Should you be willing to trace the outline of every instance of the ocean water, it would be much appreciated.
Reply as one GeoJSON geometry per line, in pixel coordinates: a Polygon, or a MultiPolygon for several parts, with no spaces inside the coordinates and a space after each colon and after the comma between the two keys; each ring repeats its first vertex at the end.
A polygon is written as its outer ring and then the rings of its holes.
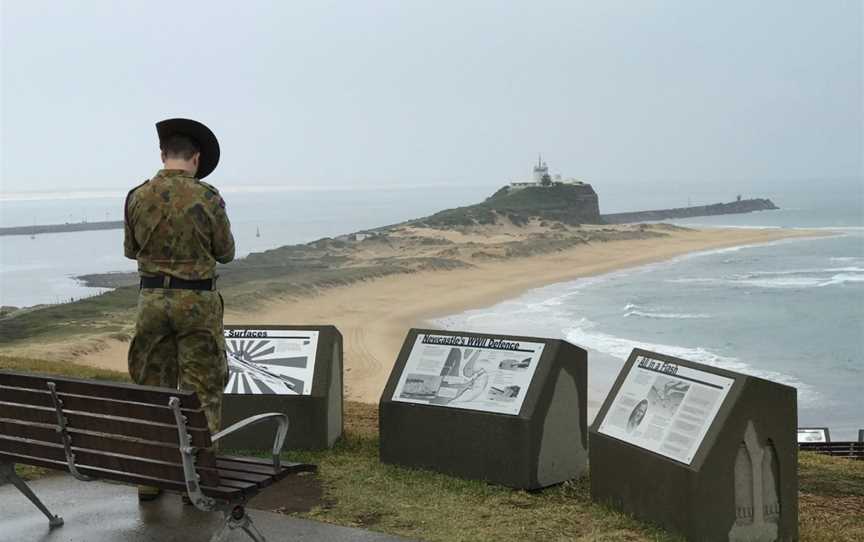
{"type": "MultiPolygon", "coordinates": [[[[440,210],[482,200],[496,188],[488,186],[409,187],[358,190],[336,189],[314,189],[274,190],[265,188],[223,191],[237,247],[237,257],[285,245],[305,242],[399,222],[431,214],[440,210]]],[[[107,230],[37,235],[34,240],[27,236],[0,236],[0,305],[21,306],[64,302],[101,293],[101,289],[84,287],[75,277],[85,274],[136,270],[136,263],[123,257],[123,230],[107,230]]],[[[123,193],[105,192],[40,195],[36,194],[0,196],[0,227],[102,220],[122,220],[123,193]]]]}
{"type": "Polygon", "coordinates": [[[507,333],[562,338],[589,350],[590,387],[604,396],[633,348],[639,347],[788,384],[798,388],[799,425],[829,426],[835,438],[857,439],[857,428],[864,428],[864,394],[860,392],[864,379],[864,232],[852,230],[837,237],[789,241],[697,253],[656,264],[539,288],[493,306],[439,319],[435,323],[444,328],[493,333],[507,333]]]}
{"type": "MultiPolygon", "coordinates": [[[[693,205],[730,200],[738,193],[756,197],[771,197],[782,209],[777,211],[682,220],[684,226],[803,228],[824,229],[825,238],[785,241],[692,254],[665,262],[535,289],[496,305],[442,318],[432,323],[443,328],[563,338],[588,349],[593,413],[631,350],[637,346],[751,374],[795,386],[799,392],[799,425],[830,426],[834,439],[854,439],[864,424],[864,307],[864,180],[822,180],[815,182],[769,182],[741,187],[710,184],[701,192],[669,185],[665,190],[646,193],[640,183],[605,188],[596,184],[603,212],[682,206],[682,194],[692,194],[693,205]]],[[[446,208],[481,201],[497,187],[490,185],[364,190],[314,190],[225,192],[240,255],[416,218],[446,208]]],[[[122,231],[113,231],[0,237],[0,305],[24,306],[56,302],[98,293],[77,283],[73,277],[85,273],[132,270],[135,263],[122,257],[122,231]]],[[[111,193],[0,198],[0,226],[121,218],[123,195],[111,193]]]]}
{"type": "Polygon", "coordinates": [[[448,329],[554,337],[567,340],[589,350],[589,387],[595,391],[589,409],[592,417],[633,348],[638,347],[757,376],[798,388],[799,426],[829,426],[834,440],[856,440],[858,428],[864,428],[864,259],[864,184],[859,182],[834,183],[832,190],[814,192],[809,185],[777,202],[784,210],[740,215],[699,218],[677,221],[681,225],[708,227],[797,227],[824,230],[826,236],[694,253],[668,261],[539,288],[496,305],[438,319],[433,324],[448,329]]]}

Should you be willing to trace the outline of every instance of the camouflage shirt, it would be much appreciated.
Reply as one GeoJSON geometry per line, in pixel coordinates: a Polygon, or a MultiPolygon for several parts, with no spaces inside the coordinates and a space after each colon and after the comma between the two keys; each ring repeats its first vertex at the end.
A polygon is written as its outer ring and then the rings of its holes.
{"type": "Polygon", "coordinates": [[[139,273],[143,276],[168,275],[187,280],[214,279],[216,262],[227,263],[233,260],[235,251],[234,241],[224,203],[217,189],[198,180],[183,170],[163,170],[158,171],[155,177],[130,191],[126,199],[124,252],[126,257],[138,260],[139,273]]]}

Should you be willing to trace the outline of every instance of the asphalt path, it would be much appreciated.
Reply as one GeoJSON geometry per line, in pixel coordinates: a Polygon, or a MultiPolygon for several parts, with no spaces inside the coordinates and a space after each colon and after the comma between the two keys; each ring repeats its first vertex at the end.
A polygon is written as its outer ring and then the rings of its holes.
{"type": "MultiPolygon", "coordinates": [[[[64,518],[64,525],[51,529],[45,516],[22,494],[11,484],[0,485],[0,542],[104,542],[113,541],[136,542],[187,542],[208,541],[223,525],[222,513],[216,512],[203,512],[190,505],[183,505],[178,494],[165,494],[156,500],[139,504],[135,487],[103,482],[81,482],[65,474],[57,474],[29,483],[31,488],[51,512],[64,518]]],[[[255,525],[269,542],[295,541],[364,542],[407,542],[407,539],[364,530],[337,526],[296,518],[276,513],[247,508],[255,525]]],[[[252,540],[244,533],[236,529],[227,540],[233,542],[252,540]]]]}

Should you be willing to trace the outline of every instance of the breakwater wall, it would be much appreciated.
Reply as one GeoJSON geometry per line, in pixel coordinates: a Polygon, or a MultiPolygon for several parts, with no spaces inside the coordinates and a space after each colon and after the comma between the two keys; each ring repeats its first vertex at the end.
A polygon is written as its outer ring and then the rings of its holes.
{"type": "Polygon", "coordinates": [[[72,232],[103,230],[122,229],[124,225],[124,221],[100,221],[96,222],[90,222],[72,223],[49,225],[42,225],[7,227],[0,228],[0,236],[9,235],[38,235],[42,234],[72,232]]]}
{"type": "Polygon", "coordinates": [[[769,199],[748,199],[725,203],[719,203],[708,205],[669,209],[607,214],[601,215],[602,220],[608,224],[618,224],[657,221],[672,219],[731,214],[739,214],[757,211],[780,209],[769,199]]]}

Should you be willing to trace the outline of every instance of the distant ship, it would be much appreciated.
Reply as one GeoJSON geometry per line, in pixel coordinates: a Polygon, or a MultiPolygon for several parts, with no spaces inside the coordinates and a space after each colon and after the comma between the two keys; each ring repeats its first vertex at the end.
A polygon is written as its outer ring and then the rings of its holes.
{"type": "Polygon", "coordinates": [[[256,238],[260,238],[260,228],[256,227],[256,238]]]}

